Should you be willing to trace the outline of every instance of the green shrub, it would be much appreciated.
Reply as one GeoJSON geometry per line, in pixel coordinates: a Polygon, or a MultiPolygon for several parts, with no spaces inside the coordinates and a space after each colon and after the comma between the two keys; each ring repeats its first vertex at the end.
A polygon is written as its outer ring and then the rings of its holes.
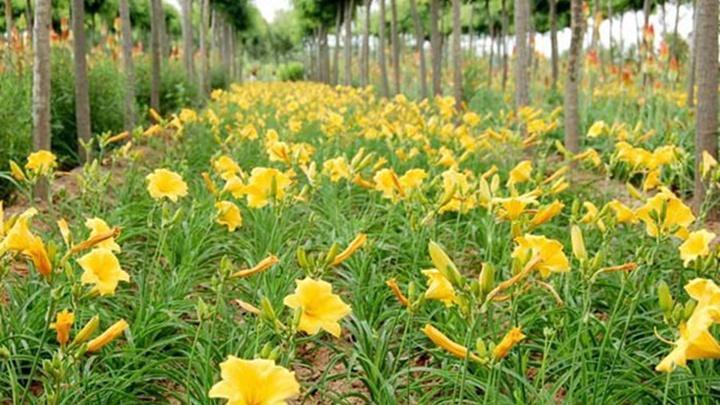
{"type": "MultiPolygon", "coordinates": [[[[72,52],[68,49],[57,47],[52,50],[51,97],[51,111],[52,143],[53,149],[58,155],[62,164],[68,166],[78,164],[78,147],[75,112],[74,73],[72,52]]],[[[106,132],[119,132],[123,130],[124,116],[124,76],[122,72],[114,61],[103,56],[92,60],[88,72],[90,111],[93,134],[100,134],[106,132]]]]}
{"type": "MultiPolygon", "coordinates": [[[[161,66],[160,101],[160,111],[163,115],[169,113],[177,111],[182,107],[192,105],[197,98],[198,94],[198,89],[196,84],[188,81],[183,67],[181,62],[176,60],[169,60],[165,59],[161,66]]],[[[151,65],[149,56],[136,60],[136,98],[139,106],[141,114],[147,110],[150,104],[151,82],[151,65]]]]}
{"type": "Polygon", "coordinates": [[[303,64],[298,62],[292,62],[279,66],[278,71],[278,79],[281,81],[299,81],[303,79],[305,73],[303,64]]]}
{"type": "MultiPolygon", "coordinates": [[[[32,126],[32,121],[30,101],[31,97],[31,76],[27,70],[19,74],[8,69],[0,75],[0,100],[7,101],[0,104],[0,171],[9,171],[9,160],[15,160],[20,164],[31,148],[32,142],[31,130],[32,126]]],[[[0,177],[0,199],[4,199],[10,190],[10,182],[0,177]]]]}
{"type": "Polygon", "coordinates": [[[210,83],[211,89],[224,89],[228,88],[230,80],[225,68],[221,66],[213,66],[210,70],[210,83]]]}

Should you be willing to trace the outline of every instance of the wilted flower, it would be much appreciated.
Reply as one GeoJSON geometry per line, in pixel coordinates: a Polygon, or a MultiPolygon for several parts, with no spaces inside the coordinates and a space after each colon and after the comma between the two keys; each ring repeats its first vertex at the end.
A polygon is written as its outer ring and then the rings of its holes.
{"type": "Polygon", "coordinates": [[[526,338],[519,327],[514,327],[508,332],[498,344],[493,351],[493,357],[497,360],[499,360],[507,356],[507,355],[513,347],[526,338]]]}
{"type": "Polygon", "coordinates": [[[65,345],[69,340],[70,330],[74,322],[75,317],[73,313],[66,309],[56,314],[56,321],[50,324],[50,328],[56,331],[56,339],[60,345],[65,345]]]}

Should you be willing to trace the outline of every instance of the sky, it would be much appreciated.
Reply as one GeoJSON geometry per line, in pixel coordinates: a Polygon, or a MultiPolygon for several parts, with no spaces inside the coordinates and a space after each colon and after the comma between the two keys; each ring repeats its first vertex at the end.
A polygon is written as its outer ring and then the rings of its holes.
{"type": "Polygon", "coordinates": [[[267,21],[272,22],[274,18],[277,11],[284,9],[290,9],[291,7],[290,0],[252,0],[262,15],[267,21]]]}

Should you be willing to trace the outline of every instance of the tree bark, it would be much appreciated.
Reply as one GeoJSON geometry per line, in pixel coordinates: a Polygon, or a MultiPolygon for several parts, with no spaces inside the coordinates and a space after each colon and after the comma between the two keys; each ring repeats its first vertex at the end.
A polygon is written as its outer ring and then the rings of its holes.
{"type": "Polygon", "coordinates": [[[199,78],[201,91],[204,96],[208,95],[210,91],[209,70],[209,61],[207,45],[207,39],[210,13],[209,0],[201,0],[201,12],[200,23],[199,42],[200,64],[199,78]]]}
{"type": "Polygon", "coordinates": [[[697,0],[697,28],[695,32],[697,36],[697,70],[698,94],[696,118],[695,179],[695,207],[700,208],[705,196],[705,186],[702,180],[702,174],[701,167],[703,150],[717,158],[718,154],[718,42],[718,0],[697,0]]]}
{"type": "Polygon", "coordinates": [[[697,63],[698,37],[697,33],[699,27],[697,6],[699,1],[695,0],[693,2],[693,35],[690,52],[690,69],[688,74],[687,89],[687,105],[692,108],[695,102],[695,83],[697,63]]]}
{"type": "MultiPolygon", "coordinates": [[[[51,150],[50,106],[51,84],[50,50],[51,0],[36,0],[34,32],[33,37],[34,43],[32,97],[33,139],[34,150],[51,150]]],[[[41,180],[36,187],[36,193],[46,198],[48,190],[48,181],[41,180]]]]}
{"type": "Polygon", "coordinates": [[[401,87],[400,57],[398,32],[397,9],[396,0],[390,0],[391,10],[391,41],[393,58],[392,56],[393,73],[394,89],[395,94],[399,94],[401,87]]]}
{"type": "Polygon", "coordinates": [[[528,0],[515,0],[515,14],[514,18],[515,22],[516,39],[515,50],[516,48],[515,69],[515,106],[518,109],[529,104],[529,85],[528,80],[529,76],[527,62],[528,64],[528,43],[529,9],[528,0]]]}
{"type": "Polygon", "coordinates": [[[423,99],[427,98],[428,94],[427,77],[425,56],[424,49],[424,42],[425,42],[422,24],[417,7],[417,0],[410,0],[410,5],[415,31],[416,51],[417,49],[419,60],[419,68],[421,92],[421,98],[423,99]]]}
{"type": "Polygon", "coordinates": [[[162,7],[161,0],[151,0],[151,11],[152,15],[151,30],[151,90],[150,105],[156,112],[161,113],[160,108],[160,85],[161,63],[161,24],[160,22],[163,17],[161,11],[162,7]]]}
{"type": "Polygon", "coordinates": [[[340,51],[340,42],[342,23],[342,17],[344,12],[342,2],[337,7],[336,17],[335,32],[333,55],[333,75],[331,80],[331,84],[335,85],[339,84],[339,73],[340,51]]]}
{"type": "Polygon", "coordinates": [[[507,37],[507,31],[509,23],[506,5],[506,0],[501,0],[501,31],[503,71],[502,72],[502,89],[504,93],[507,83],[509,67],[508,64],[507,37]]]}
{"type": "Polygon", "coordinates": [[[432,73],[433,95],[437,96],[442,94],[441,72],[442,68],[442,63],[441,34],[439,30],[440,10],[440,0],[431,0],[430,20],[431,30],[431,53],[432,73]]]}
{"type": "Polygon", "coordinates": [[[135,128],[135,82],[134,63],[132,54],[133,46],[132,33],[128,0],[120,0],[119,4],[121,24],[122,46],[122,54],[124,67],[125,81],[124,110],[124,129],[130,133],[135,128]]]}
{"type": "Polygon", "coordinates": [[[380,0],[379,5],[379,29],[378,52],[378,56],[381,80],[381,93],[383,97],[389,97],[389,86],[387,74],[385,47],[386,38],[385,31],[385,0],[380,0]]]}
{"type": "Polygon", "coordinates": [[[183,61],[188,81],[191,83],[195,81],[194,68],[193,34],[192,17],[192,0],[181,0],[182,28],[183,56],[183,61]]]}
{"type": "Polygon", "coordinates": [[[344,84],[348,86],[352,85],[352,22],[353,0],[348,0],[346,3],[346,10],[344,18],[345,33],[344,48],[344,61],[345,65],[344,68],[345,72],[344,77],[344,84]]]}
{"type": "Polygon", "coordinates": [[[550,29],[551,51],[551,61],[552,83],[552,88],[557,90],[557,85],[559,69],[558,64],[558,54],[557,31],[557,13],[556,0],[549,0],[550,14],[550,29]]]}
{"type": "Polygon", "coordinates": [[[159,15],[160,17],[158,21],[159,22],[160,36],[160,45],[161,57],[165,58],[169,56],[171,51],[169,38],[167,26],[167,19],[163,3],[161,0],[159,7],[159,15]]]}
{"type": "Polygon", "coordinates": [[[84,0],[72,0],[72,21],[73,41],[74,63],[74,72],[75,78],[74,82],[76,127],[78,142],[78,154],[82,163],[87,162],[90,157],[91,124],[89,94],[87,70],[85,30],[84,23],[85,18],[84,5],[84,0]],[[83,144],[87,145],[87,151],[83,144]]]}
{"type": "Polygon", "coordinates": [[[487,84],[488,88],[491,88],[493,83],[493,72],[495,55],[494,54],[494,49],[493,45],[495,40],[496,35],[494,22],[491,15],[490,4],[489,0],[486,0],[485,3],[486,14],[489,22],[488,25],[488,33],[490,37],[490,49],[488,61],[488,71],[487,84]]]}
{"type": "Polygon", "coordinates": [[[5,0],[4,3],[5,18],[6,26],[6,30],[8,41],[11,37],[11,35],[13,27],[12,0],[5,0]]]}
{"type": "Polygon", "coordinates": [[[452,0],[452,13],[453,25],[452,36],[453,34],[452,48],[454,69],[453,73],[453,90],[456,110],[459,111],[462,109],[463,95],[462,80],[463,82],[462,65],[461,32],[460,9],[460,0],[452,0]]]}
{"type": "Polygon", "coordinates": [[[576,154],[579,150],[580,139],[579,116],[579,107],[578,97],[580,76],[581,53],[583,38],[583,23],[582,0],[571,0],[571,41],[568,59],[567,76],[565,87],[564,104],[565,126],[565,148],[576,154]]]}
{"type": "Polygon", "coordinates": [[[31,0],[26,0],[25,15],[27,22],[27,26],[28,42],[34,45],[34,14],[32,6],[31,0]]]}
{"type": "Polygon", "coordinates": [[[365,11],[364,16],[364,20],[361,55],[361,85],[364,87],[369,84],[369,41],[371,8],[372,0],[364,0],[365,11]]]}

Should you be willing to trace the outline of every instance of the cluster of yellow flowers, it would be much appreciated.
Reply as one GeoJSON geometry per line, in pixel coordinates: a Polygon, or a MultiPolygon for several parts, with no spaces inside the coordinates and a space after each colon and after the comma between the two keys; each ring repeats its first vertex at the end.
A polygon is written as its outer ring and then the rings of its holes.
{"type": "MultiPolygon", "coordinates": [[[[140,136],[181,138],[192,125],[205,126],[217,146],[205,171],[197,175],[178,168],[158,168],[146,175],[147,193],[164,212],[160,232],[167,232],[197,190],[189,188],[197,178],[213,198],[209,224],[227,229],[226,237],[243,237],[243,216],[263,209],[278,215],[289,205],[311,204],[315,196],[329,190],[365,193],[372,202],[405,210],[411,231],[443,219],[482,214],[488,220],[488,238],[507,239],[499,250],[505,259],[481,264],[479,273],[457,266],[439,243],[429,241],[428,252],[432,268],[412,270],[427,283],[422,293],[417,293],[412,281],[403,286],[392,276],[385,282],[401,306],[410,314],[430,308],[420,329],[432,343],[452,356],[492,367],[504,359],[533,332],[515,320],[503,319],[501,335],[475,339],[473,328],[462,341],[449,337],[454,333],[435,318],[436,305],[472,326],[493,306],[514,305],[517,297],[535,288],[549,295],[557,306],[565,304],[555,285],[563,273],[577,271],[588,292],[598,276],[617,272],[626,273],[654,263],[652,258],[635,257],[620,263],[606,263],[607,242],[624,230],[644,233],[657,244],[670,243],[683,265],[700,275],[717,263],[716,234],[698,225],[694,211],[663,182],[663,170],[683,163],[685,152],[675,145],[645,146],[654,132],[600,121],[589,128],[588,139],[610,137],[609,150],[590,148],[574,155],[547,136],[557,129],[560,109],[548,113],[531,107],[483,116],[473,112],[458,113],[451,97],[413,102],[401,95],[389,100],[378,100],[370,89],[335,88],[314,84],[254,84],[213,91],[211,105],[201,112],[186,109],[166,120],[151,111],[155,123],[140,136]],[[571,204],[566,192],[571,186],[572,171],[581,164],[609,172],[626,170],[628,199],[616,198],[603,204],[575,198],[571,204]],[[561,153],[565,159],[522,159],[530,149],[561,153]],[[550,237],[551,226],[567,228],[569,243],[560,236],[550,237]],[[585,235],[592,235],[602,242],[586,246],[585,235]],[[631,184],[642,175],[642,192],[631,184]]],[[[24,257],[50,284],[55,273],[72,271],[74,260],[83,272],[77,280],[85,297],[114,295],[121,282],[128,283],[131,276],[120,266],[119,230],[99,218],[86,218],[89,236],[77,244],[66,220],[56,221],[67,250],[63,256],[32,231],[32,220],[39,212],[33,207],[5,222],[0,204],[0,256],[24,257]]],[[[352,310],[333,287],[331,269],[344,264],[369,242],[367,234],[359,233],[342,251],[337,243],[321,254],[297,250],[297,263],[305,275],[295,280],[294,290],[282,298],[286,313],[277,313],[265,298],[257,308],[249,302],[238,303],[268,325],[292,353],[295,334],[342,336],[342,322],[352,310]]],[[[657,365],[657,371],[670,371],[692,359],[720,358],[720,347],[709,328],[720,321],[720,289],[711,279],[694,278],[684,288],[697,305],[677,310],[668,291],[660,288],[660,301],[667,323],[677,329],[679,335],[670,354],[657,365]]],[[[220,366],[221,380],[208,391],[211,398],[225,398],[231,403],[281,403],[301,392],[295,374],[276,362],[278,356],[265,353],[254,359],[242,359],[230,354],[220,366]]],[[[58,312],[51,326],[62,349],[79,348],[94,353],[125,332],[129,324],[122,319],[91,340],[101,320],[95,315],[70,339],[78,307],[58,312]]],[[[52,180],[58,163],[52,152],[40,151],[29,156],[24,168],[11,161],[13,177],[31,187],[42,179],[52,180]]],[[[258,275],[281,263],[275,252],[266,252],[267,257],[247,269],[225,272],[221,282],[258,275]]],[[[706,178],[717,184],[720,174],[717,162],[706,154],[701,169],[706,178]]]]}

